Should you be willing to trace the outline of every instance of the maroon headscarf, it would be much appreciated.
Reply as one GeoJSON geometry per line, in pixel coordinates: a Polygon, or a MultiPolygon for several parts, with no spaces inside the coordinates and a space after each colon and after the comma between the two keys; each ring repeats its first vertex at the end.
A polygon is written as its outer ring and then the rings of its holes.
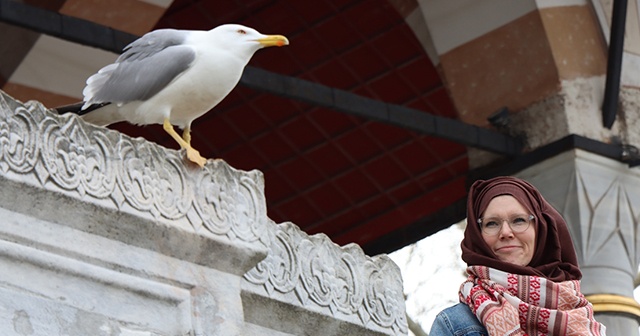
{"type": "Polygon", "coordinates": [[[498,177],[488,180],[478,180],[470,188],[467,203],[467,225],[461,245],[462,251],[462,258],[469,266],[478,265],[486,266],[514,274],[542,276],[553,281],[580,280],[582,275],[579,269],[575,250],[566,223],[562,217],[543,197],[535,187],[523,180],[513,177],[498,177]],[[535,216],[536,241],[534,255],[528,266],[521,266],[499,260],[495,254],[484,241],[477,219],[481,217],[491,199],[500,195],[509,195],[514,197],[529,211],[535,216]]]}

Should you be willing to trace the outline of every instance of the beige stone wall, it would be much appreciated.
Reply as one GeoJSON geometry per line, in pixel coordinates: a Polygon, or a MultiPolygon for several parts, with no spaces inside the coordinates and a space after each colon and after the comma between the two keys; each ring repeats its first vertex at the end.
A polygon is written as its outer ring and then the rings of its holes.
{"type": "Polygon", "coordinates": [[[558,87],[558,72],[542,21],[538,12],[531,12],[456,48],[440,56],[441,65],[445,81],[459,114],[460,120],[477,125],[488,125],[486,118],[504,105],[513,111],[517,111],[557,91],[558,87]]]}
{"type": "Polygon", "coordinates": [[[547,39],[551,50],[560,80],[570,80],[578,78],[588,78],[605,75],[606,70],[607,46],[593,9],[589,6],[569,6],[563,7],[541,8],[539,12],[547,39]]]}
{"type": "MultiPolygon", "coordinates": [[[[462,121],[490,128],[487,118],[504,106],[510,110],[510,135],[524,136],[526,151],[538,148],[571,134],[576,134],[607,143],[623,143],[640,147],[640,140],[636,130],[640,114],[634,93],[640,84],[640,12],[637,1],[629,1],[622,79],[621,110],[611,130],[603,127],[601,108],[604,96],[607,61],[609,28],[612,2],[603,0],[547,0],[512,2],[504,0],[484,2],[430,0],[418,2],[418,7],[406,16],[428,52],[436,54],[430,58],[437,64],[449,93],[462,121]],[[420,32],[421,27],[426,27],[428,32],[420,32]]],[[[471,166],[486,163],[492,157],[473,150],[471,166]]],[[[407,2],[395,1],[403,8],[412,8],[407,2]]]]}

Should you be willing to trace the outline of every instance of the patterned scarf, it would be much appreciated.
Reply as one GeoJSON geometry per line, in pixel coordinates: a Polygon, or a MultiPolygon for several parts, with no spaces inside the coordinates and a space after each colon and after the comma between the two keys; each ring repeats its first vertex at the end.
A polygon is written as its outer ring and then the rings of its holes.
{"type": "Polygon", "coordinates": [[[554,282],[543,277],[511,274],[495,269],[483,266],[472,266],[467,268],[468,278],[461,286],[459,294],[461,302],[466,303],[486,328],[490,336],[499,335],[532,335],[570,335],[583,336],[588,335],[605,336],[605,327],[594,319],[592,306],[585,298],[580,291],[580,284],[578,280],[570,280],[558,282],[554,282]]]}

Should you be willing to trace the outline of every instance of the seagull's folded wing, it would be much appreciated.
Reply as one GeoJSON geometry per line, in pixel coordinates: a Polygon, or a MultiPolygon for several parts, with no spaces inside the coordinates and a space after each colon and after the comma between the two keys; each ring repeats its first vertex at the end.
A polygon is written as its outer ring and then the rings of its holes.
{"type": "Polygon", "coordinates": [[[171,45],[164,41],[164,45],[160,48],[159,34],[155,34],[154,43],[144,42],[144,37],[128,46],[125,51],[115,63],[107,65],[87,80],[87,85],[83,91],[85,107],[98,103],[111,103],[122,104],[134,101],[143,101],[153,96],[165,87],[178,76],[190,67],[195,58],[195,51],[189,46],[177,44],[171,45]]]}

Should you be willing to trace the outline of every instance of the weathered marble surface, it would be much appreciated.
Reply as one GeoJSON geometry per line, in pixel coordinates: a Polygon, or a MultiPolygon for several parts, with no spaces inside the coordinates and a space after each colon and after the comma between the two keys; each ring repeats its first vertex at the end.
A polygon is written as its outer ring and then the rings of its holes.
{"type": "Polygon", "coordinates": [[[134,139],[115,131],[86,124],[76,117],[53,115],[37,102],[20,103],[0,91],[0,270],[0,335],[402,335],[407,334],[401,276],[397,266],[386,256],[367,257],[357,245],[339,247],[323,235],[308,236],[292,223],[275,224],[267,217],[263,177],[259,171],[244,172],[234,169],[221,160],[210,160],[203,170],[184,161],[181,152],[166,149],[142,139],[134,139]]]}

